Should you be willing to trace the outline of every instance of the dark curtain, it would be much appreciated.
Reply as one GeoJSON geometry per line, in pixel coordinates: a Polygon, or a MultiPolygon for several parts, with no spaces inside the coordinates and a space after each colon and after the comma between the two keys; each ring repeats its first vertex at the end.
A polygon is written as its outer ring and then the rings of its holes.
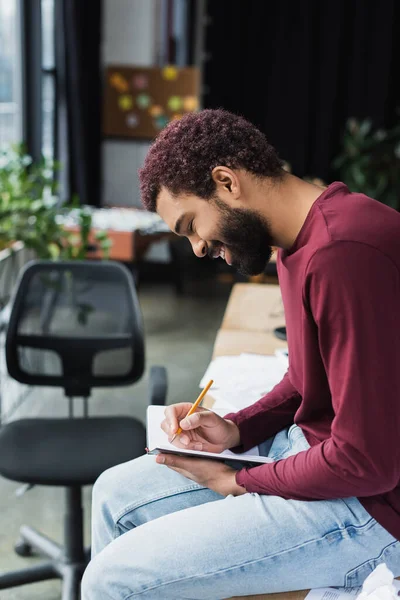
{"type": "Polygon", "coordinates": [[[57,83],[57,136],[58,158],[62,167],[60,174],[60,195],[63,200],[69,199],[76,193],[82,204],[100,205],[101,157],[100,145],[101,139],[101,78],[100,55],[101,29],[101,0],[91,0],[87,2],[80,0],[57,0],[55,4],[56,14],[56,61],[57,83]]]}
{"type": "Polygon", "coordinates": [[[204,107],[222,107],[247,117],[263,130],[283,159],[291,164],[293,172],[300,176],[318,176],[329,182],[335,175],[331,167],[332,160],[340,148],[340,140],[346,119],[352,116],[359,118],[372,117],[375,126],[390,126],[396,118],[396,107],[400,105],[398,80],[400,71],[400,2],[396,0],[329,0],[295,0],[221,0],[217,2],[208,0],[207,13],[210,18],[206,38],[207,60],[204,77],[205,88],[204,107]]]}
{"type": "Polygon", "coordinates": [[[196,59],[195,53],[196,47],[196,0],[187,0],[187,21],[186,25],[187,35],[187,65],[191,66],[195,65],[196,59]]]}

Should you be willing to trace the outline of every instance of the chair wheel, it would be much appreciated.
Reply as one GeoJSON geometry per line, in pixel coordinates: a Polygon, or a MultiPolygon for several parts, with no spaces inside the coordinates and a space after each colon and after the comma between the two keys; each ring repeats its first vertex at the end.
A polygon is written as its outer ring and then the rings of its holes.
{"type": "Polygon", "coordinates": [[[23,540],[18,540],[14,547],[16,554],[22,557],[28,557],[33,555],[33,550],[32,546],[23,540]]]}

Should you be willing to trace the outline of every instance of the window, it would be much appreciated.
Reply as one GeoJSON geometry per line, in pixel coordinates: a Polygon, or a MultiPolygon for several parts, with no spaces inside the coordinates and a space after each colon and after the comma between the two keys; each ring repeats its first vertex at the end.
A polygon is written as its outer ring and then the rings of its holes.
{"type": "Polygon", "coordinates": [[[55,140],[56,114],[55,110],[56,104],[56,75],[55,66],[54,7],[54,0],[41,0],[41,22],[42,44],[42,62],[41,66],[42,74],[42,128],[41,132],[42,138],[42,154],[50,159],[55,157],[55,140]]]}
{"type": "Polygon", "coordinates": [[[30,150],[37,148],[36,157],[40,153],[49,158],[55,158],[56,87],[54,21],[55,0],[4,0],[0,0],[0,147],[25,140],[30,150]],[[25,71],[22,70],[21,52],[25,52],[25,71]],[[24,100],[24,107],[27,111],[24,122],[23,115],[22,97],[24,100]],[[41,86],[40,94],[36,91],[41,86]]]}
{"type": "Polygon", "coordinates": [[[0,0],[0,147],[22,141],[21,74],[21,50],[19,0],[0,0]]]}

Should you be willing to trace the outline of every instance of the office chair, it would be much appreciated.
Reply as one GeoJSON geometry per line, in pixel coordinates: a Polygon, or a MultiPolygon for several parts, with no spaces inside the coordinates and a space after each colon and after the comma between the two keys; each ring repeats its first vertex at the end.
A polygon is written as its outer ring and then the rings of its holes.
{"type": "MultiPolygon", "coordinates": [[[[10,480],[33,485],[62,486],[66,488],[66,505],[63,547],[30,527],[22,526],[15,551],[25,557],[35,551],[46,556],[49,561],[26,569],[0,574],[0,589],[53,578],[63,579],[62,600],[79,600],[81,577],[89,559],[89,550],[85,550],[83,540],[82,486],[93,484],[100,474],[110,467],[142,455],[145,448],[145,426],[133,417],[88,417],[88,400],[92,388],[132,384],[143,376],[145,359],[143,332],[138,300],[128,269],[115,262],[74,261],[68,262],[32,261],[23,268],[16,285],[6,335],[6,361],[10,376],[20,382],[32,385],[62,387],[69,401],[69,418],[24,418],[3,424],[0,429],[0,474],[10,480]],[[77,395],[84,399],[84,417],[74,418],[74,399],[77,395]]],[[[165,368],[153,367],[150,373],[150,404],[165,404],[167,387],[165,368]]]]}

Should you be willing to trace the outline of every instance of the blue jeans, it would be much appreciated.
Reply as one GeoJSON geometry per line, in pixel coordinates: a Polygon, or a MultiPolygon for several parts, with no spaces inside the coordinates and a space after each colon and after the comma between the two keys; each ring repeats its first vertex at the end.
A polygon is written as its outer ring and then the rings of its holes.
{"type": "MultiPolygon", "coordinates": [[[[93,488],[92,559],[83,577],[82,600],[126,600],[130,599],[163,600],[218,600],[236,596],[286,591],[328,586],[359,586],[379,563],[385,562],[396,576],[400,576],[400,543],[372,518],[355,497],[328,501],[297,501],[253,493],[226,497],[201,486],[163,465],[156,464],[154,456],[146,455],[103,472],[93,488]]],[[[262,445],[261,453],[275,459],[284,458],[307,449],[308,444],[299,427],[293,425],[262,445]]]]}

